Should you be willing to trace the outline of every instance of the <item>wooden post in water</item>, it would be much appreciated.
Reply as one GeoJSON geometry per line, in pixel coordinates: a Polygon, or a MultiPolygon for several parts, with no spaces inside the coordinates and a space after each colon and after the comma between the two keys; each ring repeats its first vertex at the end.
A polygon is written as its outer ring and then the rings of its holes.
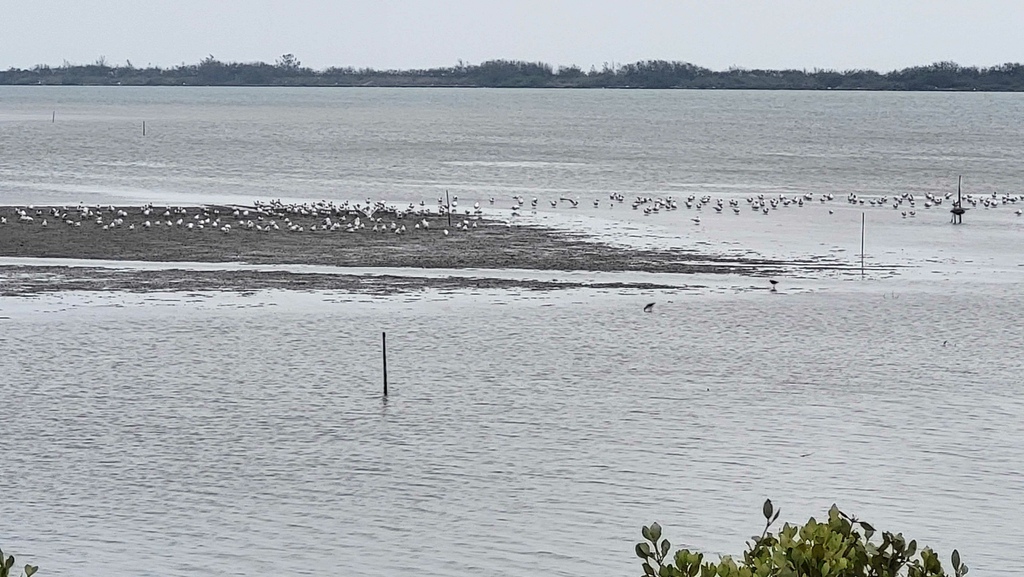
{"type": "Polygon", "coordinates": [[[388,396],[387,368],[386,343],[386,332],[382,332],[382,348],[383,370],[383,392],[384,398],[388,396]]]}
{"type": "Polygon", "coordinates": [[[146,124],[144,120],[142,123],[142,135],[145,136],[146,134],[146,124]]]}
{"type": "Polygon", "coordinates": [[[53,111],[51,119],[51,123],[55,123],[55,111],[53,111]]]}
{"type": "Polygon", "coordinates": [[[451,204],[449,192],[446,188],[447,213],[448,217],[448,224],[449,230],[451,227],[451,204]]]}
{"type": "Polygon", "coordinates": [[[861,249],[861,264],[862,280],[865,275],[864,253],[865,249],[865,225],[866,213],[862,212],[861,249]]]}

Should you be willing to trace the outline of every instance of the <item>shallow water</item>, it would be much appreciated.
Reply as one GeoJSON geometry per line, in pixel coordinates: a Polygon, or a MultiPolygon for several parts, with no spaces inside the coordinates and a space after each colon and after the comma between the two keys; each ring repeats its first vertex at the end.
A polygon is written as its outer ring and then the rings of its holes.
{"type": "Polygon", "coordinates": [[[1018,392],[1024,336],[1008,325],[992,326],[991,319],[1015,315],[1023,302],[1016,290],[973,286],[947,294],[902,287],[894,296],[836,286],[813,294],[659,295],[655,314],[639,313],[646,296],[586,291],[520,296],[497,293],[380,298],[264,293],[252,297],[76,295],[4,302],[4,443],[5,547],[31,556],[53,574],[320,574],[392,575],[405,569],[428,575],[578,575],[582,563],[612,575],[636,573],[630,547],[641,524],[658,518],[673,541],[711,552],[736,552],[757,528],[760,502],[770,496],[793,521],[821,513],[833,502],[880,527],[903,531],[946,552],[957,546],[979,574],[1012,575],[1024,570],[1014,536],[1021,526],[1015,501],[1024,477],[1024,405],[1018,392]],[[388,331],[390,400],[380,399],[380,330],[388,331]],[[953,321],[949,311],[967,305],[979,312],[953,321]]]}
{"type": "MultiPolygon", "coordinates": [[[[903,218],[898,210],[846,205],[843,196],[955,191],[955,175],[965,173],[965,191],[1021,193],[1019,127],[1024,119],[1022,95],[586,91],[0,88],[0,204],[249,202],[260,197],[435,203],[444,188],[507,218],[512,194],[540,198],[540,210],[517,218],[626,244],[784,257],[821,256],[858,263],[861,217],[866,215],[866,262],[900,266],[893,275],[786,277],[774,295],[757,278],[530,271],[416,272],[516,278],[634,279],[708,287],[684,292],[607,290],[427,292],[383,297],[337,293],[176,294],[64,293],[33,298],[0,298],[0,489],[5,509],[0,545],[56,575],[314,574],[531,575],[636,574],[632,545],[641,524],[661,520],[671,541],[712,553],[738,553],[759,524],[761,502],[770,496],[791,522],[822,514],[832,502],[882,528],[900,530],[947,555],[956,546],[978,575],[1018,575],[1024,566],[1015,538],[1023,529],[1018,495],[1024,484],[1021,305],[1020,220],[1012,204],[968,211],[964,227],[950,227],[946,206],[903,218]],[[685,209],[648,216],[608,200],[611,191],[636,196],[836,194],[836,201],[757,214],[700,214],[685,209]],[[391,398],[381,401],[379,356],[379,331],[388,331],[391,398]],[[578,210],[546,204],[564,195],[581,198],[578,210]]],[[[414,272],[359,269],[358,274],[414,272]]]]}

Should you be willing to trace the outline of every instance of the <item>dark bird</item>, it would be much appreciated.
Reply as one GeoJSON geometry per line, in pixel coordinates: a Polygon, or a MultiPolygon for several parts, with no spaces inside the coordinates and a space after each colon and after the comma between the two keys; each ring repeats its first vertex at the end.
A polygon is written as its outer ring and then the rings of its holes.
{"type": "Polygon", "coordinates": [[[769,283],[771,284],[771,291],[774,292],[776,291],[776,286],[778,283],[778,281],[774,279],[769,279],[769,283]]]}
{"type": "Polygon", "coordinates": [[[642,310],[646,313],[651,313],[655,304],[656,303],[648,303],[642,310]]]}

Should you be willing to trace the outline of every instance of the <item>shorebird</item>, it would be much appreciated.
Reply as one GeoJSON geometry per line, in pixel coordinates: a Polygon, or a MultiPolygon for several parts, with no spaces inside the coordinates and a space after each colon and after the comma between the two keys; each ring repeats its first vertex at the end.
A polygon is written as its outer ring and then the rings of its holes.
{"type": "Polygon", "coordinates": [[[778,283],[778,281],[774,279],[769,279],[769,283],[771,284],[771,292],[776,292],[776,286],[778,283]]]}
{"type": "Polygon", "coordinates": [[[653,310],[655,303],[648,303],[642,310],[646,313],[651,313],[653,310]]]}

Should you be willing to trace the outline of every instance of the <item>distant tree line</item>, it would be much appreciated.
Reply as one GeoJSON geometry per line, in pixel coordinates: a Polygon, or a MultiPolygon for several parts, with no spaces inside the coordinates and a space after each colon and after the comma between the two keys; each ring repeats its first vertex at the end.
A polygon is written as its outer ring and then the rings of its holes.
{"type": "Polygon", "coordinates": [[[244,63],[219,61],[211,55],[196,64],[183,64],[172,67],[136,67],[129,61],[123,65],[109,64],[104,57],[89,65],[64,63],[59,66],[38,65],[28,69],[11,68],[0,72],[0,85],[137,85],[244,86],[336,86],[594,88],[842,90],[935,91],[1024,91],[1024,64],[1011,63],[985,68],[961,66],[952,62],[941,62],[883,73],[870,70],[772,70],[733,68],[717,71],[678,61],[648,60],[625,65],[609,64],[584,70],[577,66],[555,67],[545,63],[507,60],[493,60],[474,65],[462,63],[450,67],[407,70],[378,70],[366,68],[334,67],[318,70],[304,67],[293,54],[285,54],[272,64],[262,62],[244,63]]]}

